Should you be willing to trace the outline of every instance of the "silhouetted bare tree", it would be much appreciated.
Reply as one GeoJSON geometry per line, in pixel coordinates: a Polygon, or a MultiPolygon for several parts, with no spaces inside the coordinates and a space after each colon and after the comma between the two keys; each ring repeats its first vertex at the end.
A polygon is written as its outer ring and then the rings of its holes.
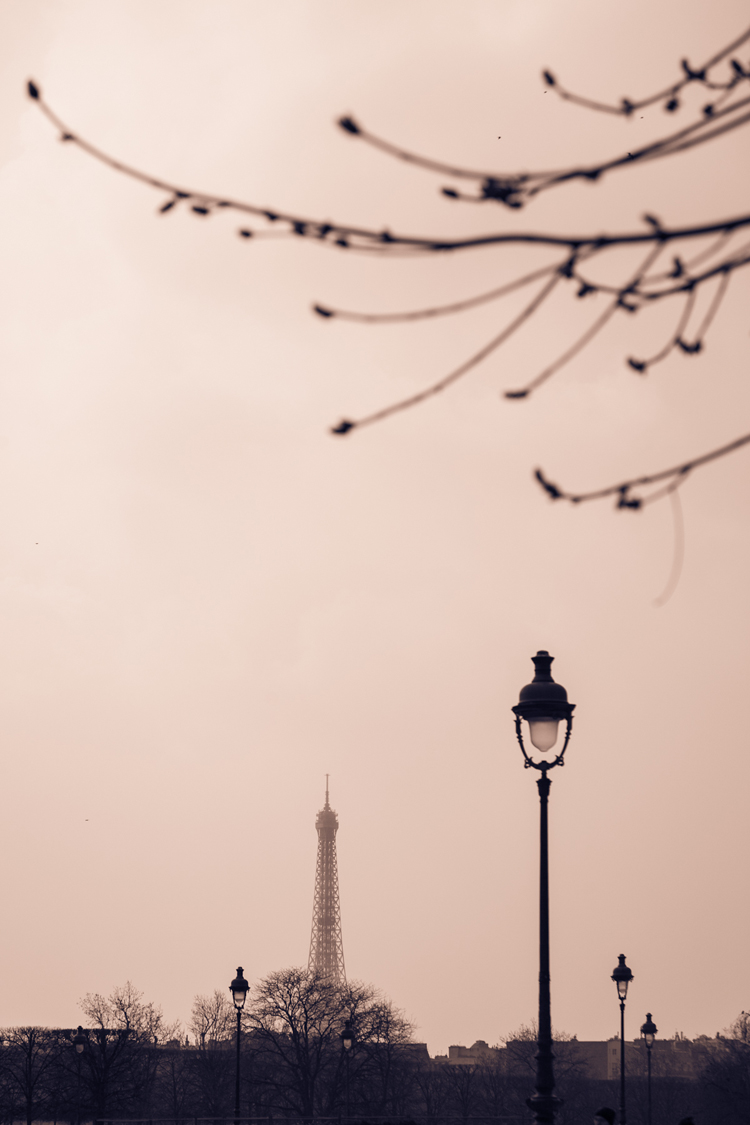
{"type": "Polygon", "coordinates": [[[481,1097],[482,1091],[481,1076],[481,1067],[477,1065],[445,1065],[443,1069],[448,1095],[451,1115],[460,1118],[466,1122],[472,1117],[480,1115],[482,1108],[481,1097]]]}
{"type": "Polygon", "coordinates": [[[350,1057],[352,1112],[356,1112],[358,1104],[361,1111],[378,1116],[403,1116],[407,1111],[413,1052],[409,1050],[414,1028],[404,1014],[375,991],[360,985],[349,986],[350,1017],[357,1043],[350,1057]]]}
{"type": "Polygon", "coordinates": [[[329,1116],[341,1110],[345,1085],[344,1054],[340,1036],[346,1019],[350,1020],[355,1036],[351,1074],[351,1097],[365,1113],[373,1113],[372,1102],[381,1107],[387,1101],[394,1068],[393,1050],[408,1045],[411,1031],[410,1023],[370,986],[354,982],[341,985],[321,974],[298,967],[272,973],[254,988],[247,1014],[248,1038],[255,1056],[259,1080],[272,1095],[275,1107],[307,1118],[313,1115],[329,1116]]]}
{"type": "MultiPolygon", "coordinates": [[[[643,215],[640,230],[574,235],[543,232],[497,232],[469,238],[415,237],[290,213],[178,186],[118,161],[70,130],[44,100],[37,84],[28,82],[28,92],[59,131],[62,139],[110,167],[167,194],[158,211],[163,215],[180,206],[203,218],[228,210],[251,216],[254,224],[238,228],[242,239],[288,236],[311,239],[345,250],[390,257],[457,254],[483,247],[522,244],[550,249],[549,262],[501,286],[445,305],[387,314],[374,314],[314,305],[320,317],[354,320],[370,324],[423,319],[455,314],[526,288],[532,293],[525,307],[475,353],[421,391],[356,420],[345,418],[331,429],[339,436],[417,405],[450,387],[492,354],[541,311],[553,292],[566,287],[574,300],[591,302],[597,308],[584,332],[520,387],[504,391],[506,399],[524,399],[574,359],[614,317],[634,315],[664,300],[678,306],[673,328],[656,354],[627,356],[629,368],[641,377],[675,350],[689,357],[703,351],[708,332],[735,272],[750,264],[750,243],[740,238],[750,225],[750,212],[719,220],[711,216],[676,228],[651,213],[643,215]],[[626,253],[617,282],[605,283],[595,270],[600,258],[614,251],[637,248],[643,252],[636,268],[626,253]],[[695,300],[705,291],[708,306],[699,316],[695,300]]],[[[443,196],[458,203],[499,205],[518,211],[538,196],[575,180],[596,184],[608,176],[698,148],[750,122],[750,65],[736,56],[750,38],[750,29],[696,67],[683,58],[678,77],[661,90],[640,99],[624,98],[614,105],[573,94],[547,69],[542,74],[547,87],[565,100],[589,110],[627,118],[643,108],[660,104],[672,120],[686,104],[690,119],[659,138],[608,159],[591,164],[533,171],[491,171],[462,168],[408,151],[370,132],[349,115],[337,123],[347,134],[413,166],[450,178],[451,184],[442,188],[443,196]],[[699,89],[703,104],[691,107],[690,89],[699,89]]],[[[749,443],[750,432],[718,448],[693,456],[677,465],[586,492],[570,492],[552,483],[540,469],[535,478],[551,499],[577,502],[613,496],[619,509],[634,509],[675,491],[694,470],[749,443]]]]}
{"type": "Polygon", "coordinates": [[[211,995],[197,995],[194,999],[189,1026],[189,1030],[194,1037],[197,1045],[215,1042],[224,1042],[231,1039],[235,1032],[235,1010],[227,995],[223,992],[217,989],[211,995]]]}
{"type": "Polygon", "coordinates": [[[108,998],[94,992],[86,994],[79,1004],[88,1022],[88,1043],[82,1057],[90,1104],[95,1117],[100,1118],[116,1112],[138,1115],[150,1101],[159,1064],[158,1044],[175,1039],[177,1026],[167,1024],[159,1007],[144,1000],[143,994],[128,981],[124,986],[115,988],[108,998]]]}
{"type": "Polygon", "coordinates": [[[211,995],[199,995],[194,999],[189,1028],[195,1039],[197,1050],[193,1060],[196,1104],[204,1116],[219,1117],[227,1114],[231,1111],[235,1062],[234,1054],[231,1048],[235,1031],[235,1011],[226,993],[216,989],[211,995]]]}
{"type": "Polygon", "coordinates": [[[750,1119],[750,1013],[742,1011],[729,1029],[715,1039],[705,1041],[705,1060],[701,1081],[706,1096],[708,1120],[723,1125],[745,1125],[750,1119]]]}
{"type": "Polygon", "coordinates": [[[412,1071],[413,1095],[417,1114],[433,1119],[447,1115],[450,1111],[451,1083],[447,1073],[447,1064],[443,1063],[437,1065],[429,1058],[421,1058],[417,1062],[412,1071]]]}
{"type": "Polygon", "coordinates": [[[182,1043],[175,1042],[167,1048],[159,1051],[157,1070],[153,1087],[153,1104],[159,1114],[169,1118],[178,1119],[197,1115],[203,1108],[199,1105],[195,1063],[197,1052],[182,1043]]]}
{"type": "Polygon", "coordinates": [[[3,1044],[1,1066],[7,1101],[21,1111],[27,1125],[46,1116],[49,1112],[52,1098],[52,1075],[57,1071],[64,1037],[60,1032],[46,1028],[28,1026],[3,1029],[0,1035],[3,1044]]]}
{"type": "MultiPolygon", "coordinates": [[[[577,1039],[567,1033],[553,1029],[553,1042],[556,1094],[561,1097],[563,1103],[558,1114],[560,1125],[575,1125],[584,1115],[584,1108],[589,1084],[585,1076],[586,1063],[578,1047],[577,1039]]],[[[530,1093],[536,1071],[537,1029],[536,1020],[529,1025],[523,1025],[516,1031],[504,1038],[505,1067],[509,1076],[515,1078],[516,1113],[523,1114],[526,1100],[530,1093]]]]}

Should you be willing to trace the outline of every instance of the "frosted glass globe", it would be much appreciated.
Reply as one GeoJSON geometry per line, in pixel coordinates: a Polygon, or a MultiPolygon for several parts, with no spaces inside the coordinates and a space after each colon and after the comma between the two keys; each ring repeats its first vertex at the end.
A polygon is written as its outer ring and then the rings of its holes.
{"type": "Polygon", "coordinates": [[[539,719],[529,719],[530,738],[532,743],[541,753],[545,753],[551,749],[555,744],[557,740],[559,720],[555,719],[539,718],[539,719]]]}

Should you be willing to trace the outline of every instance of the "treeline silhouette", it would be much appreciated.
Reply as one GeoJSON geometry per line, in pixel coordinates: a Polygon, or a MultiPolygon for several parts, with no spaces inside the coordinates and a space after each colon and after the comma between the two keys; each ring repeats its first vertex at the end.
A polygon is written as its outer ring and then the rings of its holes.
{"type": "MultiPolygon", "coordinates": [[[[272,974],[253,989],[252,1002],[241,1018],[241,1117],[301,1120],[355,1118],[359,1121],[477,1122],[526,1121],[528,1114],[525,1103],[533,1087],[534,1043],[528,1029],[506,1040],[504,1050],[486,1051],[483,1060],[458,1066],[430,1058],[424,1045],[413,1041],[413,1027],[405,1017],[369,985],[335,985],[299,968],[272,974]],[[345,1019],[350,1019],[356,1039],[351,1052],[345,1052],[340,1038],[345,1019]]],[[[233,1118],[234,1104],[236,1014],[224,991],[196,998],[188,1030],[165,1022],[160,1010],[129,984],[106,998],[90,994],[80,1004],[90,1025],[79,1030],[17,1027],[0,1030],[0,1122],[75,1122],[119,1119],[233,1118]]],[[[662,1074],[656,1061],[652,1083],[653,1122],[666,1125],[692,1113],[704,1125],[745,1125],[750,1118],[750,1017],[743,1013],[725,1035],[691,1044],[692,1071],[684,1074],[662,1074]]],[[[564,1036],[555,1042],[557,1089],[564,1102],[557,1125],[573,1125],[590,1118],[597,1105],[617,1103],[618,1082],[589,1078],[576,1041],[564,1036]]],[[[628,1077],[628,1106],[630,1125],[647,1125],[647,1085],[642,1074],[628,1077]]]]}

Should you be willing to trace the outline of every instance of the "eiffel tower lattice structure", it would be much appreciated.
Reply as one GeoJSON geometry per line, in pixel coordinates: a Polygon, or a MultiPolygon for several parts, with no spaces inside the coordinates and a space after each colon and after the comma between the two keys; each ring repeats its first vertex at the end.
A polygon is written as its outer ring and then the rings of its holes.
{"type": "Polygon", "coordinates": [[[329,803],[328,778],[326,774],[326,798],[324,808],[318,812],[316,820],[318,843],[312,925],[308,970],[318,972],[326,978],[337,983],[346,984],[337,869],[336,838],[338,827],[338,816],[329,803]]]}

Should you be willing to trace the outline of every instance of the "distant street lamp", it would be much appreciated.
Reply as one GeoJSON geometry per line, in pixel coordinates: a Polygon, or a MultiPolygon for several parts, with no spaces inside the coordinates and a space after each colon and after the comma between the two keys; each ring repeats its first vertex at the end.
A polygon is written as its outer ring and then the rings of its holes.
{"type": "Polygon", "coordinates": [[[647,1089],[648,1111],[647,1125],[651,1125],[652,1121],[651,1073],[651,1052],[658,1029],[652,1020],[651,1013],[647,1013],[646,1021],[641,1027],[641,1034],[643,1038],[647,1049],[648,1071],[647,1089]]]}
{"type": "Polygon", "coordinates": [[[351,1019],[346,1019],[341,1039],[345,1057],[346,1104],[346,1118],[348,1123],[350,1116],[350,1058],[355,1042],[355,1036],[351,1024],[351,1019]]]}
{"type": "Polygon", "coordinates": [[[77,1029],[76,1035],[71,1039],[76,1053],[77,1077],[77,1125],[80,1125],[81,1119],[81,1070],[82,1056],[88,1041],[86,1034],[84,1033],[81,1024],[77,1029]]]}
{"type": "Polygon", "coordinates": [[[552,658],[546,650],[540,650],[532,659],[535,666],[534,680],[521,690],[518,704],[512,708],[516,716],[516,735],[523,754],[525,767],[539,770],[541,774],[537,781],[540,799],[539,998],[535,1093],[527,1102],[538,1125],[553,1125],[556,1111],[562,1103],[554,1094],[554,1077],[551,1021],[549,951],[548,821],[547,816],[549,790],[551,783],[547,775],[549,770],[564,763],[564,756],[571,734],[574,705],[568,702],[566,690],[551,677],[552,658]],[[557,740],[559,722],[564,720],[566,725],[563,747],[553,759],[536,762],[527,753],[523,739],[522,720],[528,721],[530,741],[541,755],[549,754],[557,740]]]}
{"type": "Polygon", "coordinates": [[[620,1007],[621,1019],[620,1042],[620,1092],[619,1121],[620,1125],[626,1125],[625,1090],[625,1055],[624,1022],[625,1002],[629,984],[633,977],[631,970],[625,963],[625,955],[618,955],[618,965],[614,970],[611,978],[616,984],[620,1007]]]}
{"type": "Polygon", "coordinates": [[[238,1125],[240,1110],[240,1055],[241,1033],[241,1014],[244,1007],[249,986],[243,975],[243,968],[238,966],[236,978],[229,985],[237,1015],[236,1064],[235,1101],[235,1125],[238,1125]]]}

